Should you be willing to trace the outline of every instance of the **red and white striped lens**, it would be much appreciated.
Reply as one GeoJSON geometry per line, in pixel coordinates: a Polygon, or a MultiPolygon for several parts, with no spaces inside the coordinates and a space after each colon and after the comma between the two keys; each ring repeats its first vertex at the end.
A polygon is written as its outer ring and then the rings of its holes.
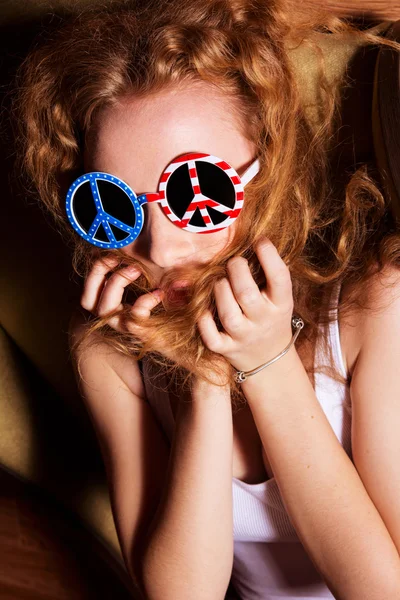
{"type": "Polygon", "coordinates": [[[159,202],[165,215],[178,227],[194,233],[212,233],[223,229],[231,225],[239,215],[243,207],[244,187],[254,176],[259,170],[259,160],[254,161],[241,179],[235,170],[225,161],[212,155],[201,153],[188,153],[180,156],[170,163],[164,171],[160,179],[158,193],[145,194],[147,202],[159,202]]]}

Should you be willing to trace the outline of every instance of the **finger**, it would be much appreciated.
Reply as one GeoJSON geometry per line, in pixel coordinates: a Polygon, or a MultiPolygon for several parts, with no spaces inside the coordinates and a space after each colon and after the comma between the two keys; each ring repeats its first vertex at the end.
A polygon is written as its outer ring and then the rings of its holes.
{"type": "Polygon", "coordinates": [[[83,290],[80,302],[82,307],[91,312],[95,310],[102,292],[105,282],[105,277],[108,272],[118,264],[118,260],[117,257],[104,257],[104,258],[97,260],[93,265],[84,283],[83,290]]]}
{"type": "MultiPolygon", "coordinates": [[[[135,302],[131,309],[130,313],[142,318],[146,318],[150,317],[151,312],[161,301],[161,293],[158,289],[154,291],[140,296],[135,302]]],[[[129,322],[127,326],[125,318],[120,315],[116,315],[107,321],[109,325],[118,331],[122,332],[126,332],[127,328],[129,332],[143,338],[144,334],[144,328],[138,325],[129,322]]]]}
{"type": "Polygon", "coordinates": [[[257,321],[260,317],[260,313],[265,307],[265,299],[261,294],[259,289],[250,271],[247,260],[243,257],[237,256],[227,262],[227,268],[229,275],[229,281],[235,297],[245,316],[252,321],[257,321]]]}
{"type": "Polygon", "coordinates": [[[243,313],[238,303],[232,290],[229,280],[225,278],[216,282],[214,289],[215,300],[219,318],[224,328],[228,333],[232,333],[240,331],[243,327],[247,319],[243,313]]]}
{"type": "Polygon", "coordinates": [[[292,299],[292,285],[290,271],[280,256],[275,246],[267,238],[263,238],[256,246],[256,252],[266,277],[267,285],[267,298],[276,306],[286,306],[292,299]]]}
{"type": "Polygon", "coordinates": [[[211,312],[212,311],[206,310],[198,320],[197,325],[204,344],[213,352],[220,353],[225,349],[227,336],[222,332],[219,332],[211,312]]]}
{"type": "Polygon", "coordinates": [[[150,317],[151,310],[158,304],[160,303],[162,298],[162,294],[161,290],[155,290],[141,296],[137,299],[132,307],[131,312],[136,315],[142,317],[150,317]]]}
{"type": "Polygon", "coordinates": [[[133,265],[121,269],[112,274],[106,282],[104,286],[96,309],[99,316],[104,316],[110,312],[119,308],[122,308],[122,300],[125,288],[133,281],[137,279],[141,275],[141,271],[133,265]]]}

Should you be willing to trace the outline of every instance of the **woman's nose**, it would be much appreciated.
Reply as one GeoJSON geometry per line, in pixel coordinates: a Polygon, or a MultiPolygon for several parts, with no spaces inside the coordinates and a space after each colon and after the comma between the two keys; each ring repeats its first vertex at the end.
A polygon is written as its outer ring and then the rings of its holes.
{"type": "Polygon", "coordinates": [[[185,231],[174,224],[163,212],[160,204],[156,203],[146,204],[144,211],[144,223],[141,235],[146,242],[148,257],[150,261],[162,268],[170,268],[175,265],[183,263],[191,256],[196,256],[195,233],[185,231]]]}

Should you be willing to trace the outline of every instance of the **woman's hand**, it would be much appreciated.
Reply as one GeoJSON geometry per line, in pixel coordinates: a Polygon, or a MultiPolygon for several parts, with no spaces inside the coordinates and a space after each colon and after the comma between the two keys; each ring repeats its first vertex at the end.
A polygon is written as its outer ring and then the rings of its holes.
{"type": "MultiPolygon", "coordinates": [[[[122,301],[125,288],[141,275],[141,271],[133,266],[124,267],[115,272],[106,280],[107,274],[118,265],[118,259],[111,257],[106,257],[95,262],[85,281],[80,305],[95,316],[103,317],[116,310],[124,308],[122,301]]],[[[144,318],[150,317],[151,310],[160,303],[162,296],[161,290],[156,290],[138,297],[130,309],[131,313],[144,318]]],[[[145,341],[145,330],[139,326],[128,322],[118,314],[108,320],[108,324],[117,331],[126,333],[128,331],[145,341]]],[[[160,346],[156,350],[169,359],[178,364],[182,365],[182,356],[174,356],[170,350],[160,346]]],[[[218,386],[225,381],[224,377],[219,373],[210,372],[209,375],[212,381],[218,386]]],[[[205,382],[194,378],[193,388],[204,391],[203,387],[209,385],[205,382]]]]}
{"type": "Polygon", "coordinates": [[[238,370],[248,371],[257,367],[271,359],[283,350],[290,341],[292,336],[291,323],[293,308],[292,284],[289,270],[279,255],[274,245],[267,238],[263,238],[256,246],[256,252],[266,277],[267,284],[266,289],[260,290],[252,276],[246,259],[239,256],[230,259],[227,264],[229,279],[223,278],[216,283],[214,290],[218,315],[225,332],[219,332],[210,311],[206,311],[198,321],[199,332],[205,345],[212,351],[222,355],[238,370]]]}
{"type": "MultiPolygon", "coordinates": [[[[104,317],[113,312],[124,307],[122,301],[125,288],[132,282],[139,278],[141,271],[134,266],[123,267],[113,273],[107,278],[107,274],[118,265],[119,259],[115,257],[104,257],[94,263],[85,281],[80,305],[95,316],[104,317]]],[[[142,318],[149,318],[152,311],[161,301],[161,290],[155,290],[146,294],[139,296],[129,310],[132,314],[142,318]]],[[[145,342],[145,329],[126,320],[121,313],[114,316],[108,320],[108,324],[117,331],[125,333],[129,332],[145,342]]],[[[166,350],[161,348],[158,350],[168,358],[175,360],[166,350]]]]}
{"type": "MultiPolygon", "coordinates": [[[[124,267],[116,271],[106,280],[107,274],[118,265],[118,259],[113,257],[105,257],[96,261],[93,265],[85,281],[83,291],[81,298],[81,306],[96,316],[103,317],[112,312],[123,307],[122,300],[125,288],[133,281],[135,281],[141,274],[141,270],[133,266],[124,267]]],[[[145,317],[150,315],[150,311],[162,300],[158,290],[154,291],[140,296],[132,307],[132,313],[145,317]]],[[[123,329],[120,317],[116,316],[111,325],[115,329],[121,331],[123,329]]]]}

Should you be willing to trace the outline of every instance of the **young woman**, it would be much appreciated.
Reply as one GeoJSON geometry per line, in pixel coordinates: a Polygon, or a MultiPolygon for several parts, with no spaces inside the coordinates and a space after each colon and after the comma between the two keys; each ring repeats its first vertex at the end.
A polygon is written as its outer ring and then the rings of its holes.
{"type": "Polygon", "coordinates": [[[366,43],[391,44],[381,37],[327,15],[292,15],[281,2],[145,0],[85,11],[32,51],[22,68],[17,109],[23,129],[22,160],[43,202],[75,245],[74,268],[84,277],[81,306],[71,321],[71,345],[78,381],[97,434],[107,470],[114,517],[126,566],[144,599],[224,599],[230,579],[242,600],[336,598],[347,600],[392,600],[400,595],[399,426],[398,377],[400,290],[400,238],[378,183],[364,164],[353,173],[335,175],[329,166],[339,98],[320,72],[325,91],[319,127],[309,125],[290,59],[291,49],[303,42],[313,48],[314,33],[324,31],[339,43],[344,35],[357,36],[366,43]]]}

